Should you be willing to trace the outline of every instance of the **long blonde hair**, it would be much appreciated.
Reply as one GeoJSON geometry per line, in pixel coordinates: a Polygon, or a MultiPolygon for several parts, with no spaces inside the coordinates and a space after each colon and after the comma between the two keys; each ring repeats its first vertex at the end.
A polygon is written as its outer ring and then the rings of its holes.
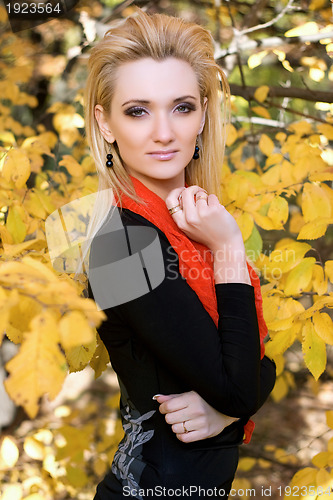
{"type": "Polygon", "coordinates": [[[227,80],[222,70],[214,60],[214,41],[209,31],[196,24],[162,14],[149,15],[138,9],[138,13],[114,24],[105,34],[103,39],[92,48],[88,64],[88,76],[85,89],[85,113],[86,135],[97,170],[99,182],[96,204],[90,221],[87,235],[90,241],[101,226],[111,208],[112,192],[119,196],[122,191],[137,202],[145,202],[137,197],[131,180],[123,165],[116,145],[112,144],[113,168],[106,167],[106,155],[109,151],[109,145],[100,132],[94,111],[96,104],[101,105],[106,115],[110,115],[110,108],[115,89],[117,70],[121,64],[148,57],[158,61],[171,57],[186,61],[190,64],[196,75],[199,86],[201,102],[207,97],[208,101],[204,129],[198,138],[200,150],[200,159],[190,161],[185,170],[185,179],[188,185],[196,184],[220,197],[220,178],[224,154],[226,131],[226,126],[230,118],[230,92],[227,80]]]}

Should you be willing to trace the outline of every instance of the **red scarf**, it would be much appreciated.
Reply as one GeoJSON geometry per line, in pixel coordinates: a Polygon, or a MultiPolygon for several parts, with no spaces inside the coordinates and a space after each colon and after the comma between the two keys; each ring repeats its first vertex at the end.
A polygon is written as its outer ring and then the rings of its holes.
{"type": "MultiPolygon", "coordinates": [[[[163,232],[173,248],[178,255],[180,272],[187,282],[196,293],[217,327],[219,319],[215,289],[213,262],[212,254],[206,246],[202,244],[190,239],[180,230],[170,214],[164,200],[145,186],[142,182],[130,175],[136,194],[146,201],[147,205],[140,204],[136,202],[122,192],[121,198],[123,207],[132,211],[140,215],[155,225],[163,232]],[[185,261],[181,256],[186,255],[185,261]]],[[[247,263],[248,270],[255,295],[255,302],[260,336],[261,354],[261,359],[264,355],[265,350],[263,341],[267,334],[267,327],[263,315],[261,290],[259,278],[253,268],[247,263]]],[[[245,434],[244,443],[249,443],[254,427],[254,422],[250,420],[244,427],[245,434]]]]}

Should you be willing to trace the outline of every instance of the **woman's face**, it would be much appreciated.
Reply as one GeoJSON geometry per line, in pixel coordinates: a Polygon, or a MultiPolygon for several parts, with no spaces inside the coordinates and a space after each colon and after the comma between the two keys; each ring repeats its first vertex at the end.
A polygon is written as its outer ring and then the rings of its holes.
{"type": "Polygon", "coordinates": [[[184,169],[193,156],[197,136],[202,130],[204,125],[206,101],[203,109],[200,102],[199,86],[194,71],[187,62],[171,57],[162,61],[156,61],[151,58],[146,58],[123,64],[118,68],[115,90],[111,105],[111,113],[106,117],[100,104],[95,107],[95,114],[102,134],[108,142],[117,142],[120,155],[127,171],[151,188],[163,186],[170,189],[184,185],[184,169]]]}

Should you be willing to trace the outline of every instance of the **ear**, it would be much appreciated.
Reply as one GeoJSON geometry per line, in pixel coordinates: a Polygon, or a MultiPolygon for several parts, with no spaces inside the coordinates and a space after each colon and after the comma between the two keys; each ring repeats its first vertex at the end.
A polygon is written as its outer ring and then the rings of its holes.
{"type": "Polygon", "coordinates": [[[202,121],[201,119],[198,135],[202,133],[205,124],[206,114],[208,98],[206,96],[204,99],[203,108],[202,121]]]}
{"type": "Polygon", "coordinates": [[[94,110],[95,114],[96,121],[98,122],[99,129],[102,135],[106,140],[107,142],[111,143],[115,142],[115,138],[110,129],[110,126],[105,114],[103,107],[100,105],[96,105],[94,110]]]}

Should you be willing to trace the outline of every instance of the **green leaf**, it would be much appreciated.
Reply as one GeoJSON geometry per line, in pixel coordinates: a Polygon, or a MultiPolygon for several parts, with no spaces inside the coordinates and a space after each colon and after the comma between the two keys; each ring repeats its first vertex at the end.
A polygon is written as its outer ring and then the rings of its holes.
{"type": "Polygon", "coordinates": [[[254,224],[252,232],[250,236],[244,243],[246,253],[249,259],[253,262],[255,262],[258,258],[262,251],[263,243],[261,236],[256,226],[254,224]]]}

